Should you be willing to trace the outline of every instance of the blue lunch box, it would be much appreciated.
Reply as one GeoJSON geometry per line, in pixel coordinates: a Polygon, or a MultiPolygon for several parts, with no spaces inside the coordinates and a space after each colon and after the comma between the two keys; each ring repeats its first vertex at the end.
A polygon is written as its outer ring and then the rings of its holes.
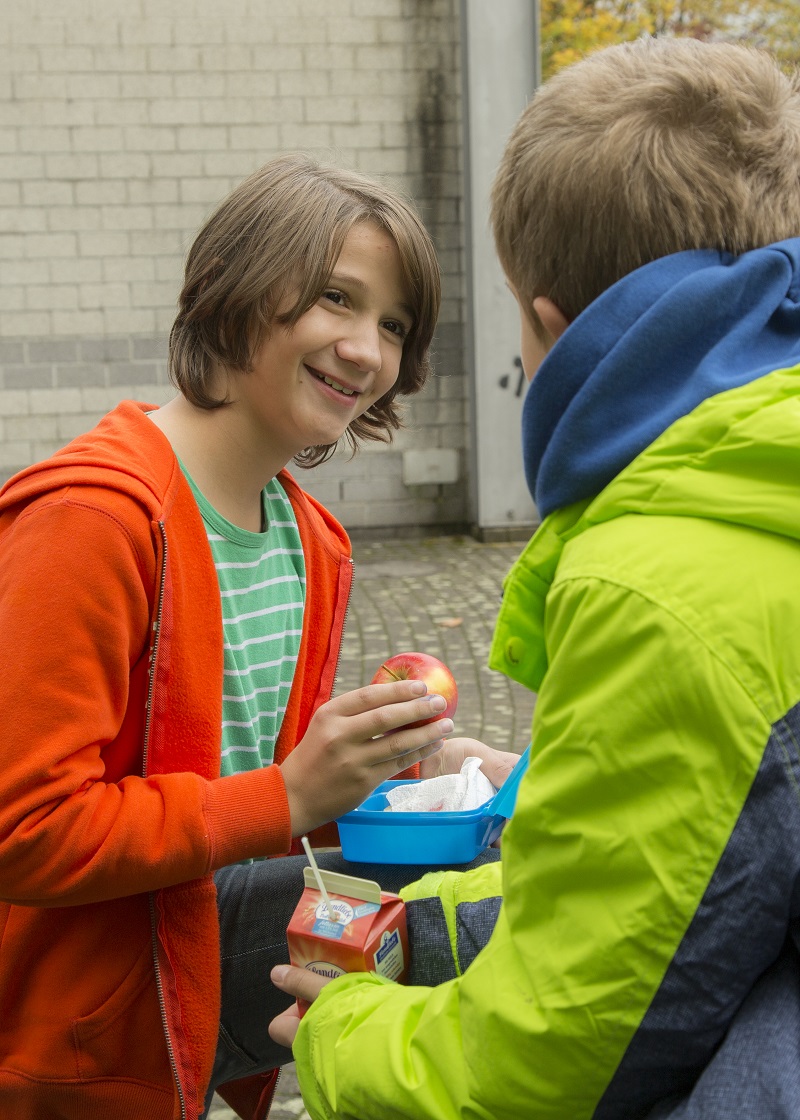
{"type": "Polygon", "coordinates": [[[388,804],[387,792],[400,785],[413,784],[415,780],[383,782],[359,807],[337,819],[343,858],[354,862],[437,865],[468,863],[496,840],[513,811],[520,782],[527,767],[530,754],[530,745],[523,753],[504,784],[491,799],[476,809],[464,811],[420,812],[385,811],[388,804]]]}

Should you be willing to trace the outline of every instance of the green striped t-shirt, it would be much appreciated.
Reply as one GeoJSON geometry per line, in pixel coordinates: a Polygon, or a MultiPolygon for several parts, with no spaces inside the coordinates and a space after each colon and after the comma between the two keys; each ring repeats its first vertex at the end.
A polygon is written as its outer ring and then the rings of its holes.
{"type": "Polygon", "coordinates": [[[275,744],[288,700],[300,645],[305,597],[305,564],[294,511],[281,484],[274,478],[262,492],[265,532],[254,533],[229,523],[207,501],[184,469],[204,522],[220,587],[224,640],[224,656],[221,775],[227,775],[264,766],[273,761],[275,744]]]}

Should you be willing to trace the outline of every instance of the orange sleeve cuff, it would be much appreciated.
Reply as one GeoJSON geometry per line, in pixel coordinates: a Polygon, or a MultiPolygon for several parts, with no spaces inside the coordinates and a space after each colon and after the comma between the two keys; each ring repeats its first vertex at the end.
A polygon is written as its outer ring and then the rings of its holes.
{"type": "Polygon", "coordinates": [[[205,808],[210,837],[210,871],[247,859],[287,854],[291,847],[291,825],[288,801],[280,767],[274,764],[267,767],[220,778],[209,782],[205,808]]]}

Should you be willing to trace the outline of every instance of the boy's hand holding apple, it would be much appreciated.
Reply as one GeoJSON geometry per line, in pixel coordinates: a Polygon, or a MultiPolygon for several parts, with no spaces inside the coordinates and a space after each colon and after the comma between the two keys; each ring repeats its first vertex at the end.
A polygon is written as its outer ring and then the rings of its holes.
{"type": "Polygon", "coordinates": [[[447,666],[431,655],[410,652],[395,655],[383,662],[369,685],[334,698],[317,709],[302,740],[281,765],[290,810],[293,836],[302,835],[357,807],[380,783],[419,762],[421,778],[459,772],[466,757],[482,757],[481,769],[495,786],[501,785],[517,760],[517,755],[500,752],[474,739],[443,739],[452,732],[458,694],[456,683],[447,666]]]}
{"type": "MultiPolygon", "coordinates": [[[[467,757],[478,757],[482,759],[481,770],[497,789],[502,785],[519,759],[515,753],[498,751],[477,740],[470,738],[453,738],[445,741],[442,749],[420,761],[420,778],[426,779],[459,772],[467,757]]],[[[437,693],[445,698],[447,705],[442,716],[453,718],[457,709],[458,691],[456,682],[447,665],[430,655],[417,652],[405,652],[394,655],[382,663],[372,680],[373,684],[407,679],[424,681],[430,693],[437,693]]]]}
{"type": "Polygon", "coordinates": [[[314,714],[302,739],[281,765],[294,836],[299,836],[355,808],[382,782],[442,749],[444,736],[453,732],[453,720],[444,716],[448,703],[441,695],[429,693],[423,680],[395,680],[391,684],[370,685],[341,695],[320,706],[314,714]]]}

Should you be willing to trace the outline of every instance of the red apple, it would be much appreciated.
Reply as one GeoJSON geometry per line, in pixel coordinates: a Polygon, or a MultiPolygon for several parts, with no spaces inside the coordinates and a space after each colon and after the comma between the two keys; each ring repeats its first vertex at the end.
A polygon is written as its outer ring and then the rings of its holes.
{"type": "Polygon", "coordinates": [[[429,693],[435,693],[442,696],[446,702],[445,710],[434,715],[427,719],[404,725],[410,728],[419,727],[443,718],[453,718],[457,707],[458,693],[456,682],[449,669],[438,659],[430,655],[417,652],[403,652],[388,658],[380,667],[370,683],[388,683],[398,680],[420,680],[426,683],[429,693]]]}

